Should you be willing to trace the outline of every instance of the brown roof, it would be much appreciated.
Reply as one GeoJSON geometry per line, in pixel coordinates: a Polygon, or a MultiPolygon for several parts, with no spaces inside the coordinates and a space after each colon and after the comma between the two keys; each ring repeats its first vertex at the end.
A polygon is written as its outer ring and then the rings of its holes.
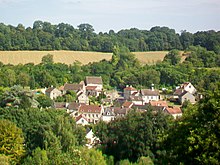
{"type": "Polygon", "coordinates": [[[182,112],[180,108],[181,107],[168,107],[170,108],[166,108],[166,111],[170,114],[181,114],[182,112]]]}
{"type": "Polygon", "coordinates": [[[141,89],[140,93],[144,96],[158,96],[159,95],[159,91],[157,90],[145,89],[141,89]]]}
{"type": "Polygon", "coordinates": [[[165,101],[160,101],[162,100],[158,101],[151,101],[149,102],[151,106],[157,106],[164,107],[168,107],[167,102],[165,101]]]}
{"type": "Polygon", "coordinates": [[[100,77],[90,76],[86,76],[86,84],[104,84],[102,82],[102,78],[100,77]]]}
{"type": "Polygon", "coordinates": [[[96,90],[97,86],[88,86],[87,85],[86,90],[96,90]]]}
{"type": "Polygon", "coordinates": [[[70,110],[78,110],[78,108],[79,108],[81,104],[75,102],[71,102],[71,104],[70,102],[67,108],[70,110]]]}
{"type": "Polygon", "coordinates": [[[55,108],[58,109],[65,109],[66,107],[66,103],[64,102],[55,102],[54,105],[55,108]]]}
{"type": "Polygon", "coordinates": [[[68,83],[64,85],[64,90],[67,91],[68,90],[72,90],[77,91],[82,89],[83,87],[83,85],[81,84],[68,84],[68,83]]]}
{"type": "Polygon", "coordinates": [[[176,90],[173,94],[174,95],[180,96],[184,91],[183,89],[179,88],[177,89],[176,90]]]}
{"type": "Polygon", "coordinates": [[[128,101],[124,102],[122,106],[126,108],[132,108],[130,107],[134,104],[131,102],[128,101]]]}
{"type": "Polygon", "coordinates": [[[56,87],[50,87],[48,88],[47,88],[45,92],[48,93],[52,92],[55,88],[56,87]]]}
{"type": "Polygon", "coordinates": [[[97,105],[81,105],[79,108],[79,112],[84,113],[101,113],[101,107],[97,105]]]}
{"type": "Polygon", "coordinates": [[[125,108],[117,107],[113,107],[111,108],[113,112],[117,115],[123,114],[121,115],[126,115],[130,109],[131,108],[125,108]]]}
{"type": "Polygon", "coordinates": [[[76,122],[80,120],[82,118],[86,120],[88,122],[87,118],[86,118],[81,114],[75,118],[76,120],[76,122]]]}
{"type": "Polygon", "coordinates": [[[131,91],[136,91],[136,89],[130,86],[125,88],[124,89],[124,90],[131,91]]]}

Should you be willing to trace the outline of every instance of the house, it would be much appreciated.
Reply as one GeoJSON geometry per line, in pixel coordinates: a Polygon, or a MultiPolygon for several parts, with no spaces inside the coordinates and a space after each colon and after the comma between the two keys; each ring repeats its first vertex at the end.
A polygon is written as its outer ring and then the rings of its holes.
{"type": "Polygon", "coordinates": [[[65,109],[66,111],[67,103],[63,102],[55,102],[54,104],[54,108],[57,109],[65,109]]]}
{"type": "Polygon", "coordinates": [[[137,96],[131,95],[129,100],[135,105],[144,105],[144,102],[142,97],[141,96],[137,96]]]}
{"type": "Polygon", "coordinates": [[[88,125],[89,125],[89,123],[87,119],[81,114],[75,118],[76,122],[76,124],[83,125],[83,126],[88,125]]]}
{"type": "Polygon", "coordinates": [[[66,83],[63,88],[63,94],[64,94],[68,91],[74,91],[78,96],[78,93],[85,92],[85,84],[83,83],[78,84],[74,84],[66,83]]]}
{"type": "Polygon", "coordinates": [[[87,132],[86,135],[87,142],[86,145],[89,149],[93,147],[98,143],[100,142],[99,138],[96,137],[93,132],[92,129],[88,129],[85,131],[87,132]]]}
{"type": "Polygon", "coordinates": [[[180,89],[184,89],[183,90],[188,92],[192,94],[195,94],[196,92],[196,90],[194,86],[189,82],[186,82],[180,85],[180,89]]]}
{"type": "Polygon", "coordinates": [[[89,98],[86,94],[85,92],[81,92],[79,93],[78,93],[77,97],[78,103],[90,104],[89,103],[89,98]]]}
{"type": "Polygon", "coordinates": [[[102,115],[101,120],[108,123],[109,122],[115,119],[115,114],[112,110],[111,108],[107,107],[102,115]]]}
{"type": "Polygon", "coordinates": [[[180,108],[181,107],[175,107],[177,106],[173,107],[166,107],[164,110],[164,112],[169,114],[173,116],[175,120],[176,118],[177,120],[177,118],[182,116],[182,112],[180,108]]]}
{"type": "Polygon", "coordinates": [[[154,90],[153,86],[152,89],[142,89],[140,90],[140,94],[143,100],[144,105],[145,104],[150,102],[148,101],[158,101],[159,99],[159,91],[158,90],[154,90]]]}
{"type": "MultiPolygon", "coordinates": [[[[70,103],[68,103],[66,109],[67,109],[67,113],[71,113],[70,114],[74,112],[78,112],[78,110],[81,105],[80,103],[72,102],[70,103]]],[[[77,115],[77,114],[76,113],[76,115],[77,115]]]]}
{"type": "Polygon", "coordinates": [[[101,92],[100,89],[99,91],[97,86],[86,86],[86,94],[87,96],[91,96],[98,97],[101,92]]]}
{"type": "Polygon", "coordinates": [[[187,91],[185,91],[179,96],[179,100],[180,104],[182,104],[186,101],[189,101],[190,103],[195,104],[196,102],[196,100],[195,96],[191,93],[187,91]]]}
{"type": "Polygon", "coordinates": [[[158,100],[160,101],[149,101],[149,104],[153,107],[157,106],[158,107],[168,107],[168,105],[166,101],[158,100]]]}
{"type": "Polygon", "coordinates": [[[54,87],[48,87],[50,88],[46,89],[45,94],[52,99],[52,100],[57,98],[58,96],[62,96],[62,92],[56,88],[54,87]]]}
{"type": "Polygon", "coordinates": [[[111,107],[112,112],[115,114],[115,117],[123,117],[128,114],[128,112],[132,109],[130,108],[116,107],[111,107]]]}
{"type": "Polygon", "coordinates": [[[136,89],[131,86],[126,86],[126,88],[124,88],[124,98],[128,100],[129,98],[130,100],[130,96],[133,95],[135,96],[138,92],[137,93],[137,89],[136,89]]]}
{"type": "Polygon", "coordinates": [[[134,103],[129,101],[125,101],[122,105],[123,108],[131,108],[134,104],[134,103]]]}
{"type": "Polygon", "coordinates": [[[95,76],[86,76],[85,80],[85,84],[87,88],[89,86],[96,87],[97,92],[98,91],[102,91],[103,87],[103,84],[102,79],[99,75],[99,77],[95,76]]]}
{"type": "Polygon", "coordinates": [[[101,118],[102,115],[104,111],[102,106],[94,105],[81,105],[78,110],[78,113],[83,115],[86,119],[87,118],[89,123],[94,123],[94,124],[98,122],[101,118]]]}

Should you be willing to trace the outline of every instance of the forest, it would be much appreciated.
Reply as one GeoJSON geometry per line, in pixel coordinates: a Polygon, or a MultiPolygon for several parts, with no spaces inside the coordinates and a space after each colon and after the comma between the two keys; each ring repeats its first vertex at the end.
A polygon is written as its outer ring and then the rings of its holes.
{"type": "Polygon", "coordinates": [[[184,50],[190,46],[195,46],[200,45],[208,50],[212,50],[219,54],[220,48],[219,46],[220,42],[220,31],[217,32],[212,30],[208,31],[199,31],[193,34],[184,30],[180,34],[176,33],[174,29],[171,29],[167,27],[161,27],[157,26],[153,27],[149,30],[140,30],[136,28],[126,29],[121,30],[117,32],[111,30],[108,32],[99,32],[97,35],[92,25],[85,23],[80,25],[76,28],[69,24],[61,23],[57,25],[52,25],[50,22],[36,21],[33,23],[33,27],[29,27],[25,28],[22,24],[19,24],[15,27],[11,25],[6,25],[0,22],[0,50],[63,50],[88,51],[111,52],[114,46],[117,45],[120,47],[125,46],[132,52],[137,51],[151,51],[168,50],[168,51],[173,49],[184,50]]]}
{"type": "Polygon", "coordinates": [[[14,65],[0,63],[0,161],[4,164],[43,165],[51,164],[64,165],[68,164],[83,165],[91,164],[110,165],[181,164],[219,164],[220,156],[220,133],[220,82],[220,33],[215,31],[199,32],[194,34],[184,31],[179,36],[174,30],[164,27],[154,27],[150,31],[134,29],[122,30],[117,33],[113,32],[95,34],[92,25],[82,24],[76,29],[67,24],[52,25],[48,22],[36,21],[32,28],[26,28],[20,24],[16,27],[9,25],[0,24],[0,50],[83,50],[113,52],[111,61],[104,60],[83,65],[77,61],[70,65],[62,63],[54,63],[53,54],[45,54],[40,64],[36,65],[32,63],[14,65]],[[138,89],[148,88],[154,83],[156,89],[166,88],[168,93],[184,82],[191,82],[204,97],[200,101],[193,105],[189,103],[183,106],[183,116],[176,120],[161,112],[153,113],[151,107],[145,112],[139,112],[134,109],[125,116],[108,123],[101,122],[90,126],[100,141],[93,149],[87,149],[85,135],[88,128],[76,124],[75,120],[66,111],[49,108],[45,108],[48,100],[41,95],[35,98],[31,89],[50,87],[59,87],[67,83],[78,83],[86,78],[84,76],[101,76],[103,81],[105,90],[115,89],[121,92],[126,85],[131,85],[138,89]],[[145,51],[148,50],[169,50],[164,60],[153,65],[142,65],[130,51],[145,51]],[[186,58],[182,63],[179,50],[183,50],[186,58]],[[39,107],[34,106],[36,102],[41,103],[39,107]]]}

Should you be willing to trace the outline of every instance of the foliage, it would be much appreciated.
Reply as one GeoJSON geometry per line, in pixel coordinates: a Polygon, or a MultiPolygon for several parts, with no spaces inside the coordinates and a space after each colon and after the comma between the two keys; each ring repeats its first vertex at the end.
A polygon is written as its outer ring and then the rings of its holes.
{"type": "Polygon", "coordinates": [[[36,99],[39,104],[38,107],[41,108],[41,107],[44,108],[52,107],[53,103],[53,100],[49,99],[51,98],[43,94],[39,94],[41,95],[38,95],[36,99]]]}
{"type": "Polygon", "coordinates": [[[158,27],[160,26],[153,27],[149,30],[140,30],[136,28],[126,29],[119,30],[116,34],[112,29],[107,33],[102,33],[96,34],[92,25],[86,23],[78,25],[76,29],[71,25],[63,23],[60,23],[56,25],[52,25],[51,23],[38,20],[33,23],[33,27],[29,27],[25,28],[22,24],[18,24],[17,27],[10,25],[0,24],[0,50],[77,50],[86,50],[104,52],[112,52],[115,45],[128,47],[132,51],[156,51],[161,50],[184,49],[188,48],[190,46],[195,45],[193,46],[199,45],[205,47],[209,50],[216,50],[220,43],[219,36],[219,32],[211,31],[198,32],[194,34],[184,31],[182,31],[181,35],[177,34],[174,29],[171,29],[167,27],[158,27]]]}
{"type": "Polygon", "coordinates": [[[172,50],[164,57],[164,61],[165,61],[171,64],[171,65],[175,65],[179,63],[181,59],[181,58],[180,54],[178,50],[172,50]]]}
{"type": "MultiPolygon", "coordinates": [[[[165,156],[165,161],[172,163],[177,162],[181,162],[185,164],[219,164],[220,153],[219,152],[220,143],[219,142],[219,133],[220,129],[219,125],[220,119],[219,113],[220,113],[219,105],[220,101],[220,91],[218,90],[211,93],[206,96],[200,103],[193,107],[189,106],[185,112],[183,118],[174,125],[169,132],[167,137],[163,143],[167,154],[165,156]]],[[[216,84],[219,90],[220,84],[216,84]]]]}
{"type": "Polygon", "coordinates": [[[124,159],[128,159],[131,161],[136,162],[139,157],[144,156],[149,156],[155,159],[156,151],[158,150],[157,145],[157,141],[159,134],[163,132],[164,130],[168,128],[169,124],[168,123],[168,118],[164,114],[159,112],[154,115],[150,109],[148,112],[143,112],[143,113],[132,111],[123,118],[119,118],[107,124],[101,122],[97,124],[95,128],[96,136],[98,136],[102,143],[101,147],[104,153],[108,155],[113,155],[116,161],[124,159]]]}
{"type": "Polygon", "coordinates": [[[24,146],[24,142],[23,133],[21,129],[17,127],[14,123],[8,120],[2,119],[0,119],[0,154],[2,154],[4,155],[0,158],[7,162],[8,161],[5,156],[6,156],[10,159],[8,160],[16,163],[18,163],[24,154],[25,152],[24,146]]]}

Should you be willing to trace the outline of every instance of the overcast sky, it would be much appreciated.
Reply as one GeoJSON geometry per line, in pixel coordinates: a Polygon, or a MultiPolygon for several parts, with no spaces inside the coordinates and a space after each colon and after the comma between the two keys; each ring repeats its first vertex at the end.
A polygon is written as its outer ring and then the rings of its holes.
{"type": "Polygon", "coordinates": [[[75,27],[82,23],[88,23],[92,25],[96,32],[107,32],[112,29],[116,32],[122,29],[126,29],[135,28],[149,30],[154,26],[166,26],[175,29],[178,34],[182,30],[186,30],[193,33],[199,31],[213,30],[220,31],[220,0],[0,0],[0,22],[17,26],[17,24],[22,23],[25,27],[32,26],[34,21],[39,20],[51,22],[52,24],[65,23],[71,24],[75,27]]]}

